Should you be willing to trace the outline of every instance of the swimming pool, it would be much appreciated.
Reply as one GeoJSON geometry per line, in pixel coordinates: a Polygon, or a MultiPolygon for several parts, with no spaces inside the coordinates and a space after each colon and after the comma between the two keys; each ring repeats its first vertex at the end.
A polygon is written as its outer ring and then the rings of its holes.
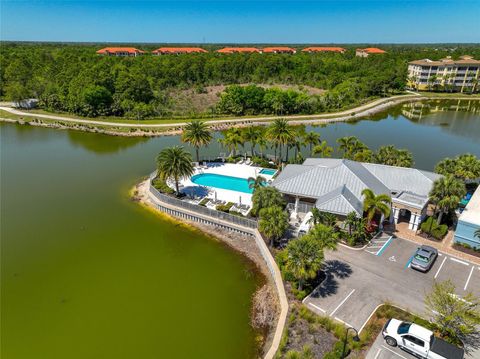
{"type": "Polygon", "coordinates": [[[210,173],[206,173],[202,174],[198,174],[191,177],[192,182],[199,185],[217,188],[252,194],[253,190],[249,188],[249,185],[247,179],[216,174],[210,173]]]}
{"type": "Polygon", "coordinates": [[[276,170],[274,169],[265,169],[265,168],[260,171],[260,174],[263,174],[273,176],[276,172],[276,170]]]}

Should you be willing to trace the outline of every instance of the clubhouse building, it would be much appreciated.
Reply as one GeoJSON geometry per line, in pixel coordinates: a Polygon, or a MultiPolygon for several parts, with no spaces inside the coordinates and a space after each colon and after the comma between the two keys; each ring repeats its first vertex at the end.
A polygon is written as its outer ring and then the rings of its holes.
{"type": "Polygon", "coordinates": [[[107,47],[102,49],[101,49],[96,52],[97,54],[107,56],[115,56],[126,57],[131,56],[135,57],[144,54],[145,52],[141,50],[131,47],[107,47]]]}
{"type": "MultiPolygon", "coordinates": [[[[361,193],[364,189],[369,188],[377,195],[386,194],[392,198],[392,209],[389,221],[394,223],[407,222],[409,229],[416,231],[419,225],[427,214],[428,195],[435,180],[442,176],[431,172],[411,168],[397,167],[377,164],[365,163],[342,159],[318,158],[307,158],[302,165],[288,164],[272,183],[284,196],[295,213],[307,213],[314,207],[326,212],[333,213],[342,221],[352,210],[360,218],[363,214],[363,197],[361,193]]],[[[384,219],[380,218],[378,223],[382,223],[384,219]]]]}
{"type": "Polygon", "coordinates": [[[480,235],[477,234],[480,229],[480,185],[472,196],[466,207],[460,215],[455,232],[454,239],[455,242],[469,245],[471,247],[475,248],[480,249],[480,235]]]}

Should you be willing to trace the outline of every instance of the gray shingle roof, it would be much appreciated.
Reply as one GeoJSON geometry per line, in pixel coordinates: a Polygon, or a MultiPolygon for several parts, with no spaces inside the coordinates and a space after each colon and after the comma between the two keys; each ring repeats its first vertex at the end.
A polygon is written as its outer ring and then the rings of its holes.
{"type": "Polygon", "coordinates": [[[428,195],[434,180],[440,176],[430,172],[415,169],[364,163],[341,159],[309,158],[301,165],[287,165],[274,181],[272,185],[277,188],[283,193],[297,196],[317,199],[316,205],[319,209],[338,214],[345,215],[353,210],[359,214],[362,214],[362,190],[369,187],[375,194],[388,194],[394,197],[401,197],[402,203],[410,198],[415,207],[423,206],[428,199],[428,195]]]}

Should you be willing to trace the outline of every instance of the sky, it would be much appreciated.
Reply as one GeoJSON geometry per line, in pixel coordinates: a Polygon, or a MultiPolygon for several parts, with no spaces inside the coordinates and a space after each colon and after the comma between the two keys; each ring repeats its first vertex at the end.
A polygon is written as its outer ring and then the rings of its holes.
{"type": "Polygon", "coordinates": [[[0,0],[0,39],[18,41],[108,42],[131,43],[288,43],[314,43],[318,44],[343,43],[480,43],[480,0],[467,1],[461,0],[427,0],[405,1],[401,0],[311,1],[185,1],[24,1],[0,0]]]}

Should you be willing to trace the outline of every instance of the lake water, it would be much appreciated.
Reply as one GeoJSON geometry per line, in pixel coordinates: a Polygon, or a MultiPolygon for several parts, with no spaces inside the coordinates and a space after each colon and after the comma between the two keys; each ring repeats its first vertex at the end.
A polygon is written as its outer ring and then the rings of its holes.
{"type": "MultiPolygon", "coordinates": [[[[250,263],[224,246],[196,232],[162,219],[129,200],[127,191],[138,179],[152,171],[155,156],[162,148],[179,143],[179,137],[141,138],[125,138],[70,131],[63,131],[7,124],[0,126],[1,154],[1,340],[1,357],[10,359],[101,358],[250,358],[255,356],[255,335],[249,326],[250,299],[259,279],[250,263]]],[[[480,155],[480,116],[478,106],[466,101],[412,106],[400,106],[369,120],[306,128],[317,131],[332,145],[339,136],[355,135],[372,148],[388,144],[412,150],[416,167],[429,170],[442,158],[468,152],[480,155]]],[[[202,154],[214,157],[221,150],[216,142],[202,154]]]]}

